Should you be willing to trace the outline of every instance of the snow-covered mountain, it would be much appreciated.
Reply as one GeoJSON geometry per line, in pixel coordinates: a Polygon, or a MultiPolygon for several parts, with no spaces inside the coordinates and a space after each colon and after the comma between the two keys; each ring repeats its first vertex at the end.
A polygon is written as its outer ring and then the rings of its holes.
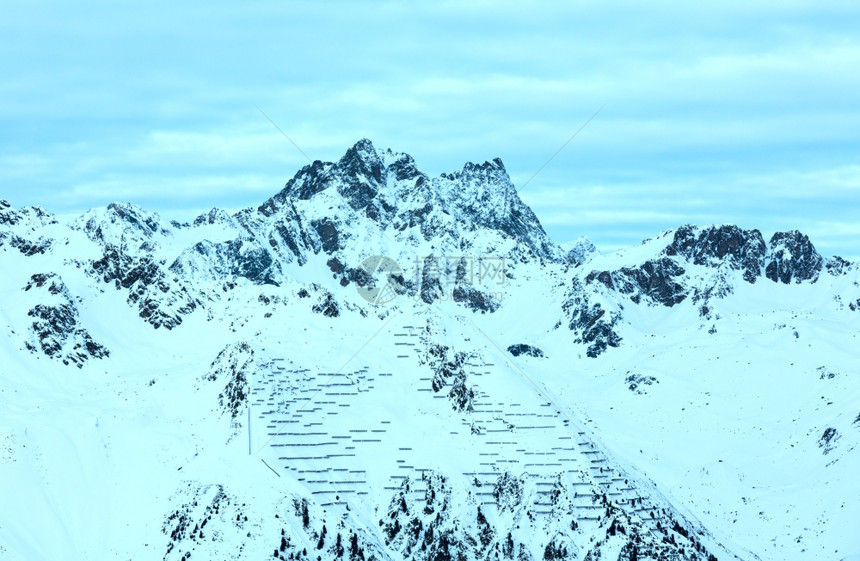
{"type": "Polygon", "coordinates": [[[732,226],[680,226],[625,250],[602,256],[586,238],[558,247],[520,198],[499,159],[430,178],[405,154],[381,150],[362,139],[337,162],[306,165],[270,200],[231,215],[217,208],[186,223],[171,222],[131,204],[115,203],[64,223],[40,208],[18,208],[0,200],[0,321],[4,330],[0,379],[0,559],[289,559],[412,560],[855,559],[860,553],[855,521],[860,517],[860,390],[857,333],[860,326],[860,269],[839,257],[823,257],[800,231],[778,232],[766,240],[759,231],[732,226]]]}

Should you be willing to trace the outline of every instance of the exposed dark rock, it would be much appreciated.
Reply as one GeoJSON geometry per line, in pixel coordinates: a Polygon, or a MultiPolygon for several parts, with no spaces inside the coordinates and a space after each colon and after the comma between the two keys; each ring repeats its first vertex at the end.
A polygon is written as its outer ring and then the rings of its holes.
{"type": "Polygon", "coordinates": [[[544,561],[558,561],[568,559],[568,549],[562,544],[557,542],[557,538],[555,538],[546,545],[543,554],[544,561]]]}
{"type": "MultiPolygon", "coordinates": [[[[361,287],[370,285],[373,281],[373,277],[365,269],[360,267],[356,268],[349,267],[345,269],[344,277],[350,282],[354,282],[361,287]]],[[[392,275],[389,284],[395,287],[404,287],[404,280],[402,275],[392,275]]]]}
{"type": "Polygon", "coordinates": [[[826,271],[833,276],[841,276],[847,274],[852,267],[852,263],[838,256],[835,256],[826,260],[826,271]]]}
{"type": "Polygon", "coordinates": [[[62,294],[66,295],[68,294],[65,286],[60,279],[55,273],[39,273],[33,275],[23,289],[24,291],[28,291],[34,288],[41,288],[51,280],[49,287],[47,289],[49,293],[55,295],[62,294]]]}
{"type": "Polygon", "coordinates": [[[44,225],[55,224],[58,222],[52,213],[47,212],[38,206],[22,208],[16,211],[6,200],[0,200],[0,226],[8,226],[25,225],[32,230],[44,225]]]}
{"type": "MultiPolygon", "coordinates": [[[[671,306],[684,300],[687,295],[686,290],[678,283],[674,281],[674,277],[682,276],[686,271],[669,258],[649,261],[635,269],[621,269],[622,273],[633,280],[638,287],[650,298],[666,306],[671,306]]],[[[630,288],[624,287],[621,292],[634,292],[630,288]]]]}
{"type": "Polygon", "coordinates": [[[198,227],[196,226],[219,224],[223,224],[228,225],[233,223],[232,217],[225,211],[217,208],[213,208],[207,213],[202,214],[195,218],[193,222],[193,226],[198,227]]]}
{"type": "Polygon", "coordinates": [[[339,192],[349,203],[353,209],[366,208],[378,193],[380,186],[385,183],[386,169],[379,155],[370,141],[366,139],[362,139],[346,152],[339,162],[337,166],[341,172],[341,181],[338,188],[339,192]]]}
{"type": "Polygon", "coordinates": [[[463,366],[467,357],[465,353],[453,353],[449,359],[449,347],[437,344],[433,344],[428,347],[426,355],[423,360],[428,364],[433,371],[433,375],[431,385],[432,390],[437,393],[448,384],[448,380],[454,377],[463,370],[463,366]]]}
{"type": "Polygon", "coordinates": [[[637,268],[623,268],[615,272],[601,271],[593,271],[585,278],[588,285],[596,280],[611,290],[629,295],[635,303],[640,303],[642,294],[656,302],[670,307],[683,301],[687,295],[687,290],[675,280],[686,272],[671,259],[665,257],[658,260],[647,261],[637,268]]]}
{"type": "Polygon", "coordinates": [[[158,220],[154,213],[146,213],[134,205],[119,203],[113,203],[107,206],[108,211],[113,211],[117,216],[128,224],[146,232],[155,233],[167,234],[167,231],[158,220]]]}
{"type": "Polygon", "coordinates": [[[311,309],[316,313],[321,313],[327,317],[338,317],[340,314],[340,307],[332,294],[326,291],[321,296],[317,303],[311,309]]]}
{"type": "Polygon", "coordinates": [[[30,327],[30,339],[25,346],[32,352],[40,352],[50,358],[61,360],[65,365],[74,364],[80,368],[91,358],[107,358],[110,354],[109,350],[94,340],[86,329],[80,326],[79,314],[72,298],[62,281],[56,274],[34,274],[22,290],[42,289],[49,295],[44,298],[45,303],[40,303],[28,311],[28,315],[34,319],[30,327]]]}
{"type": "Polygon", "coordinates": [[[4,225],[11,224],[13,219],[11,211],[13,211],[11,204],[7,201],[3,199],[0,199],[0,225],[4,225]]]}
{"type": "Polygon", "coordinates": [[[413,158],[407,154],[404,154],[390,165],[388,169],[389,173],[393,173],[396,179],[400,181],[410,180],[414,179],[421,180],[421,184],[416,185],[419,187],[429,179],[421,172],[417,168],[413,158]]]}
{"type": "MultiPolygon", "coordinates": [[[[620,551],[619,561],[661,559],[677,561],[702,561],[715,558],[704,548],[695,533],[687,529],[664,511],[651,511],[651,519],[657,521],[657,531],[645,527],[638,514],[634,517],[614,503],[604,494],[592,496],[595,506],[602,507],[599,516],[590,519],[607,538],[595,540],[582,531],[571,509],[575,492],[559,481],[553,487],[552,507],[538,522],[531,508],[538,506],[522,479],[508,472],[501,474],[495,483],[489,486],[499,512],[496,516],[489,516],[490,507],[475,505],[472,498],[464,506],[441,474],[432,472],[421,477],[421,481],[404,479],[399,488],[393,492],[387,508],[382,510],[378,523],[385,545],[400,558],[411,561],[463,561],[486,558],[500,560],[535,561],[529,550],[537,550],[545,561],[617,559],[607,554],[620,551]],[[427,487],[423,494],[414,488],[419,485],[427,487]],[[526,545],[517,541],[525,536],[526,545]],[[511,521],[507,513],[515,514],[511,521]]],[[[476,478],[475,483],[481,495],[488,496],[476,478]]],[[[585,496],[579,492],[580,502],[585,496]]]]}
{"type": "Polygon", "coordinates": [[[128,303],[139,308],[139,316],[156,328],[163,327],[171,329],[182,323],[182,316],[191,313],[199,305],[198,301],[189,294],[186,288],[171,281],[150,255],[144,254],[140,256],[127,254],[121,247],[106,243],[102,258],[92,262],[90,273],[98,277],[104,282],[113,284],[116,289],[129,289],[128,303]]]}
{"type": "Polygon", "coordinates": [[[581,333],[581,337],[574,342],[588,343],[587,356],[595,358],[606,351],[607,347],[618,347],[622,340],[613,329],[617,318],[612,318],[607,322],[602,320],[605,312],[598,303],[590,308],[580,308],[573,314],[569,327],[581,333]]]}
{"type": "Polygon", "coordinates": [[[817,252],[807,236],[796,230],[785,232],[777,232],[771,238],[767,255],[765,273],[768,279],[786,284],[792,282],[799,283],[806,280],[816,281],[824,263],[823,259],[817,252]]]}
{"type": "Polygon", "coordinates": [[[29,240],[16,236],[12,236],[9,245],[16,248],[24,255],[29,257],[38,254],[43,254],[50,250],[52,244],[52,240],[41,237],[34,241],[29,240]]]}
{"type": "Polygon", "coordinates": [[[449,347],[437,344],[428,345],[427,353],[421,361],[429,365],[433,373],[431,380],[431,389],[436,393],[449,386],[448,396],[452,403],[454,409],[461,412],[471,412],[474,408],[473,404],[476,396],[474,388],[467,385],[467,375],[464,368],[468,355],[462,352],[450,352],[449,347]]]}
{"type": "MultiPolygon", "coordinates": [[[[277,231],[293,252],[299,255],[305,245],[300,239],[303,232],[311,232],[320,243],[319,250],[330,254],[349,245],[338,215],[333,214],[324,218],[318,217],[311,226],[296,224],[294,217],[287,218],[295,201],[310,199],[323,191],[334,188],[351,210],[384,228],[391,226],[398,230],[417,227],[425,240],[438,240],[448,244],[464,230],[487,228],[517,240],[529,255],[554,260],[563,260],[562,252],[547,237],[535,215],[519,198],[501,161],[497,159],[479,164],[466,163],[462,171],[431,179],[420,172],[409,155],[386,152],[384,159],[368,140],[361,140],[336,163],[315,162],[299,171],[283,190],[259,207],[256,214],[265,220],[276,219],[281,226],[277,231]]],[[[279,244],[282,240],[274,239],[272,243],[279,244]]]]}
{"type": "Polygon", "coordinates": [[[759,230],[744,230],[733,225],[716,226],[700,230],[689,224],[676,229],[673,241],[664,251],[667,256],[681,256],[697,265],[715,266],[723,262],[728,263],[732,269],[743,271],[743,279],[753,284],[761,274],[767,248],[759,230]]]}
{"type": "Polygon", "coordinates": [[[454,410],[461,412],[472,412],[474,408],[473,404],[476,396],[473,388],[467,386],[466,381],[467,377],[465,371],[460,370],[454,377],[448,396],[452,403],[454,410]]]}
{"type": "Polygon", "coordinates": [[[322,249],[326,254],[330,254],[340,249],[338,230],[334,222],[325,217],[324,219],[317,221],[311,223],[320,239],[322,249]]]}
{"type": "Polygon", "coordinates": [[[226,277],[239,277],[247,279],[256,284],[278,285],[279,268],[275,263],[270,252],[251,240],[239,238],[216,244],[205,239],[182,253],[168,269],[175,274],[194,274],[216,280],[226,277]]]}
{"type": "Polygon", "coordinates": [[[500,305],[492,296],[468,286],[456,286],[451,293],[453,301],[464,304],[473,311],[479,311],[483,313],[488,312],[492,313],[498,309],[500,305]]]}
{"type": "Polygon", "coordinates": [[[825,455],[831,452],[834,448],[835,443],[840,437],[838,431],[832,427],[827,427],[818,441],[819,447],[823,449],[823,454],[825,455]]]}
{"type": "Polygon", "coordinates": [[[586,262],[593,255],[597,253],[597,250],[591,241],[585,238],[579,238],[569,247],[565,256],[565,259],[569,264],[578,266],[586,262]]]}
{"type": "Polygon", "coordinates": [[[423,259],[422,265],[420,273],[421,277],[420,292],[420,298],[424,303],[431,304],[442,295],[443,291],[441,280],[442,271],[441,271],[439,258],[432,256],[428,256],[423,259]]]}
{"type": "Polygon", "coordinates": [[[520,344],[515,344],[508,347],[507,350],[512,356],[516,357],[523,355],[540,358],[544,358],[545,356],[542,350],[534,346],[522,343],[520,344]]]}
{"type": "Polygon", "coordinates": [[[722,299],[729,295],[734,293],[734,287],[723,274],[718,274],[713,277],[709,283],[703,286],[698,286],[693,288],[692,301],[695,303],[704,302],[700,308],[700,314],[708,317],[711,310],[709,304],[712,299],[722,299]]]}
{"type": "Polygon", "coordinates": [[[638,374],[631,374],[624,380],[629,384],[628,389],[636,394],[643,395],[648,392],[641,386],[650,386],[659,382],[655,377],[638,374]]]}
{"type": "Polygon", "coordinates": [[[208,372],[205,377],[207,381],[226,381],[223,391],[218,396],[220,406],[223,411],[229,414],[234,421],[247,404],[247,399],[249,394],[248,375],[254,370],[254,351],[248,343],[244,342],[228,344],[217,356],[211,364],[208,372]]]}
{"type": "Polygon", "coordinates": [[[114,203],[103,209],[93,209],[74,222],[72,227],[83,231],[91,240],[103,245],[111,245],[122,246],[127,253],[141,254],[150,251],[156,237],[172,235],[168,224],[163,222],[157,213],[146,211],[136,205],[124,203],[114,203]]]}
{"type": "Polygon", "coordinates": [[[128,288],[139,282],[146,285],[156,284],[163,276],[158,266],[150,256],[139,257],[125,253],[121,247],[109,245],[105,246],[103,257],[93,262],[92,267],[93,272],[99,275],[103,282],[109,283],[113,282],[117,288],[128,288]]]}
{"type": "Polygon", "coordinates": [[[562,305],[562,309],[569,317],[568,328],[576,334],[574,342],[588,345],[587,350],[587,357],[595,358],[606,351],[608,347],[618,347],[622,339],[614,330],[619,316],[614,313],[607,314],[600,303],[591,303],[587,294],[579,282],[575,281],[562,305]]]}
{"type": "Polygon", "coordinates": [[[230,273],[236,276],[246,278],[258,284],[278,284],[274,278],[273,259],[269,252],[254,243],[247,251],[248,244],[239,238],[226,243],[226,250],[230,264],[230,273]]]}
{"type": "Polygon", "coordinates": [[[498,479],[493,489],[493,496],[500,510],[504,511],[506,510],[513,511],[522,503],[524,496],[523,481],[519,478],[506,471],[498,479]]]}
{"type": "Polygon", "coordinates": [[[251,209],[246,209],[238,212],[232,217],[246,232],[248,237],[255,240],[262,246],[268,246],[281,263],[290,263],[295,260],[300,265],[304,265],[307,261],[307,252],[318,253],[321,249],[322,245],[316,232],[308,226],[302,215],[296,208],[293,200],[289,199],[280,200],[277,196],[269,201],[276,207],[271,213],[255,212],[251,209]],[[275,203],[275,198],[281,202],[275,203]]]}
{"type": "Polygon", "coordinates": [[[45,253],[51,249],[54,240],[42,235],[44,226],[58,223],[54,216],[39,207],[26,207],[16,211],[6,200],[0,200],[0,242],[0,248],[7,243],[12,247],[17,249],[25,256],[31,256],[45,253]]]}
{"type": "Polygon", "coordinates": [[[63,345],[68,338],[73,335],[77,327],[77,312],[75,308],[67,303],[56,306],[46,306],[38,303],[27,315],[36,319],[32,326],[32,330],[38,337],[41,349],[44,354],[52,358],[60,355],[63,345]]]}
{"type": "Polygon", "coordinates": [[[339,275],[343,274],[345,268],[338,258],[334,257],[327,260],[327,265],[334,275],[339,275]]]}
{"type": "Polygon", "coordinates": [[[299,199],[308,200],[315,194],[329,187],[329,182],[326,173],[334,165],[316,160],[311,164],[302,168],[296,176],[287,183],[282,193],[287,193],[299,199]]]}

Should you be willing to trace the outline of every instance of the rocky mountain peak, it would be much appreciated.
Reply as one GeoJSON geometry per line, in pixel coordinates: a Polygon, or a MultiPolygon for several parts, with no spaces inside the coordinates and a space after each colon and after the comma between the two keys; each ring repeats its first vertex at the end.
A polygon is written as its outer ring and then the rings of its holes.
{"type": "Polygon", "coordinates": [[[535,214],[519,197],[501,159],[495,158],[482,164],[466,163],[461,171],[442,175],[433,183],[448,212],[466,222],[502,232],[525,243],[536,255],[553,259],[563,259],[563,254],[559,247],[549,240],[535,214]]]}
{"type": "Polygon", "coordinates": [[[7,200],[0,200],[0,225],[14,226],[23,222],[31,229],[50,224],[56,224],[57,221],[54,215],[44,210],[40,206],[27,207],[16,210],[7,200]]]}
{"type": "Polygon", "coordinates": [[[597,249],[591,241],[583,236],[561,245],[562,250],[566,252],[566,259],[569,263],[578,265],[584,263],[595,254],[598,253],[597,249]]]}
{"type": "Polygon", "coordinates": [[[374,165],[382,165],[382,159],[371,141],[366,138],[362,138],[349,148],[339,162],[340,166],[346,168],[352,166],[358,166],[366,169],[374,165]]]}
{"type": "Polygon", "coordinates": [[[426,178],[426,176],[416,167],[416,163],[411,155],[404,153],[399,153],[388,149],[384,154],[389,173],[393,175],[396,181],[400,181],[413,180],[420,176],[426,178]]]}
{"type": "Polygon", "coordinates": [[[281,222],[289,217],[295,228],[282,224],[280,236],[301,261],[302,246],[328,253],[344,248],[351,231],[363,230],[362,223],[373,230],[391,228],[401,231],[416,227],[424,240],[443,238],[453,240],[477,229],[489,229],[523,243],[532,252],[541,258],[563,259],[562,251],[549,240],[533,212],[520,200],[501,160],[497,158],[480,164],[466,163],[460,171],[444,174],[432,179],[419,170],[410,155],[389,150],[379,151],[369,139],[361,139],[336,162],[316,162],[303,168],[288,182],[283,190],[257,209],[266,219],[281,222]],[[327,200],[318,206],[304,204],[320,195],[327,200]],[[306,234],[303,224],[309,224],[314,230],[306,234]],[[291,234],[286,234],[289,229],[297,229],[291,234]]]}
{"type": "Polygon", "coordinates": [[[758,230],[745,230],[734,225],[725,225],[700,228],[687,224],[676,229],[672,243],[663,252],[669,256],[680,256],[697,265],[717,266],[725,261],[731,269],[743,270],[743,278],[753,284],[761,273],[766,247],[763,237],[758,230]]]}
{"type": "Polygon", "coordinates": [[[293,178],[288,181],[283,190],[261,206],[259,210],[267,215],[271,215],[289,199],[309,200],[317,194],[333,186],[349,203],[353,209],[364,208],[377,194],[380,188],[385,182],[386,166],[370,140],[362,139],[349,149],[339,161],[334,163],[317,160],[301,169],[293,178]]]}
{"type": "Polygon", "coordinates": [[[377,195],[386,182],[387,170],[382,159],[368,139],[362,139],[349,149],[334,168],[340,181],[338,185],[338,191],[348,202],[353,209],[365,208],[377,195]]]}
{"type": "Polygon", "coordinates": [[[202,214],[195,218],[192,225],[197,226],[219,224],[232,227],[236,226],[235,220],[225,210],[214,208],[207,213],[202,214]]]}
{"type": "Polygon", "coordinates": [[[805,280],[815,281],[824,264],[823,259],[807,236],[796,230],[784,232],[777,232],[770,239],[765,272],[768,279],[786,284],[792,282],[799,283],[805,280]]]}
{"type": "Polygon", "coordinates": [[[72,228],[82,230],[92,241],[126,245],[132,242],[136,245],[149,245],[154,236],[167,236],[171,234],[171,227],[157,213],[147,211],[134,204],[116,202],[105,207],[92,209],[70,224],[72,228]]]}

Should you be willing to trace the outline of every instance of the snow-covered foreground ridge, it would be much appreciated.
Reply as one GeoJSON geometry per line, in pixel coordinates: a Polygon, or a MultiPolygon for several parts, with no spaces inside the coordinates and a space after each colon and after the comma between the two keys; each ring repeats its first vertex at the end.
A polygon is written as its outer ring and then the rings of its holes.
{"type": "Polygon", "coordinates": [[[115,203],[64,223],[40,208],[18,208],[0,200],[0,325],[0,559],[411,559],[424,561],[530,559],[853,559],[860,555],[858,457],[860,434],[860,273],[856,264],[819,254],[807,236],[793,230],[771,236],[733,226],[680,226],[629,249],[601,256],[585,238],[562,248],[548,238],[533,212],[523,204],[499,159],[434,178],[422,173],[408,154],[380,151],[363,139],[335,163],[313,162],[269,200],[231,215],[216,208],[188,223],[169,222],[134,205],[115,203]]]}

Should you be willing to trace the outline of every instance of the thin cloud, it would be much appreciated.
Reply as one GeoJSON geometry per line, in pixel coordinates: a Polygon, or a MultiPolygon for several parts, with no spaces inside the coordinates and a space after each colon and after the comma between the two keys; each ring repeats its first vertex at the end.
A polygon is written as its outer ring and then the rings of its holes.
{"type": "MultiPolygon", "coordinates": [[[[258,104],[312,159],[335,160],[359,138],[368,137],[378,146],[412,153],[420,167],[432,175],[461,168],[464,162],[502,157],[515,185],[525,182],[591,113],[606,104],[598,118],[538,175],[523,195],[557,241],[586,235],[597,241],[632,242],[683,222],[731,222],[765,229],[812,228],[825,235],[827,224],[851,224],[847,213],[859,204],[856,198],[860,75],[849,71],[860,64],[858,3],[792,1],[767,4],[734,0],[708,5],[668,2],[486,3],[440,2],[412,5],[397,2],[320,4],[312,2],[260,3],[252,9],[216,0],[206,12],[157,0],[145,7],[88,3],[52,7],[52,18],[44,18],[41,6],[15,3],[0,21],[0,50],[17,53],[0,61],[0,196],[22,204],[90,206],[128,197],[160,210],[260,204],[307,162],[254,108],[258,104]]],[[[834,226],[825,243],[841,252],[857,244],[847,228],[834,226]]]]}

